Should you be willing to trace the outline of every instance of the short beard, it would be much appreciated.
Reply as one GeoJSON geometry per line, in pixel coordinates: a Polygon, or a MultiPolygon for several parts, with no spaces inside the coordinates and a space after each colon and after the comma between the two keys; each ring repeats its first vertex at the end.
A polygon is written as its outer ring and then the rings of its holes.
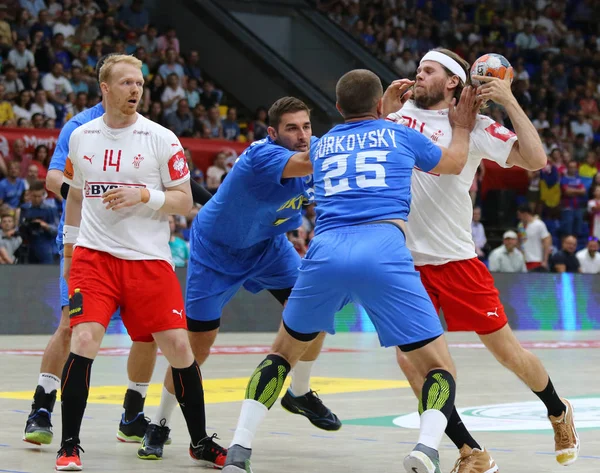
{"type": "Polygon", "coordinates": [[[436,86],[430,93],[422,94],[416,94],[412,97],[415,104],[418,108],[424,109],[428,109],[433,106],[444,100],[444,93],[443,84],[438,87],[436,86]]]}

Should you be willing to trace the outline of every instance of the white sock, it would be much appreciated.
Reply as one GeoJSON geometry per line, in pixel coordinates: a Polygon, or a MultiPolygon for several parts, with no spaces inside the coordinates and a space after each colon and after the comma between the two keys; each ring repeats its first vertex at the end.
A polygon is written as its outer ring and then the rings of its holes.
{"type": "Polygon", "coordinates": [[[169,425],[171,417],[175,408],[178,404],[175,394],[171,394],[163,385],[161,399],[159,407],[157,412],[154,418],[151,423],[157,425],[161,425],[161,422],[164,418],[165,422],[165,427],[169,425]]]}
{"type": "Polygon", "coordinates": [[[146,397],[149,385],[149,383],[138,383],[130,381],[129,382],[128,389],[137,392],[141,394],[142,398],[146,397]]]}
{"type": "Polygon", "coordinates": [[[293,395],[297,397],[304,395],[310,391],[310,378],[313,365],[316,361],[298,361],[292,371],[292,377],[290,389],[293,395]]]}
{"type": "Polygon", "coordinates": [[[418,442],[433,449],[438,450],[448,422],[447,418],[441,411],[434,409],[424,411],[420,418],[420,433],[418,442]]]}
{"type": "Polygon", "coordinates": [[[50,394],[51,392],[55,390],[58,392],[60,388],[60,379],[54,375],[49,373],[40,373],[38,383],[44,390],[46,394],[50,394]]]}
{"type": "Polygon", "coordinates": [[[258,401],[247,399],[243,401],[243,403],[235,433],[230,446],[237,445],[250,449],[253,440],[257,430],[265,417],[268,411],[267,407],[258,401]]]}

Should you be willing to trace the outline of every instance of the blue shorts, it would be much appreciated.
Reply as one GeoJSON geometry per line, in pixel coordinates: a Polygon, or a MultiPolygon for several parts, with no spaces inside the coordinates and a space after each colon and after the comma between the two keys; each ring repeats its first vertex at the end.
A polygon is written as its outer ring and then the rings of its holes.
{"type": "MultiPolygon", "coordinates": [[[[63,245],[57,244],[59,250],[60,260],[60,266],[59,285],[60,291],[61,309],[69,306],[69,296],[68,285],[66,281],[63,276],[64,258],[64,249],[63,245]]],[[[112,318],[120,317],[120,308],[117,308],[117,311],[113,314],[112,318]]]]}
{"type": "Polygon", "coordinates": [[[376,328],[381,345],[386,347],[416,343],[442,335],[443,331],[439,318],[414,266],[411,255],[405,244],[405,236],[399,228],[392,224],[383,223],[338,228],[318,235],[312,240],[310,248],[300,267],[300,274],[283,313],[283,320],[290,329],[303,334],[325,331],[334,334],[334,315],[351,301],[362,305],[376,328]]]}
{"type": "Polygon", "coordinates": [[[220,320],[223,308],[242,286],[252,293],[257,293],[264,289],[283,289],[292,288],[297,280],[300,257],[285,235],[280,235],[246,249],[235,249],[212,242],[195,233],[190,241],[190,256],[188,264],[186,296],[186,312],[188,319],[204,322],[220,320]]]}

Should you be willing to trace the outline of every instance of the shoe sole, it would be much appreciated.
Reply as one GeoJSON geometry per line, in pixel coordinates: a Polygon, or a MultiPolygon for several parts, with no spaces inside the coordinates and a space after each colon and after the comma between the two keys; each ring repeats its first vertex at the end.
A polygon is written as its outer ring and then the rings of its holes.
{"type": "Polygon", "coordinates": [[[73,463],[68,464],[70,465],[64,466],[55,466],[55,470],[58,471],[82,471],[83,469],[82,465],[77,465],[73,463]]]}
{"type": "Polygon", "coordinates": [[[341,422],[339,426],[333,424],[331,429],[317,424],[312,420],[303,412],[296,411],[293,406],[286,406],[282,399],[281,405],[283,409],[292,414],[299,415],[306,418],[312,425],[322,430],[331,432],[332,431],[338,431],[342,428],[341,422]]]}
{"type": "Polygon", "coordinates": [[[37,445],[47,445],[51,444],[53,437],[53,433],[43,432],[31,432],[33,433],[28,433],[24,435],[23,440],[25,442],[37,445]]]}
{"type": "MultiPolygon", "coordinates": [[[[569,466],[577,461],[580,450],[580,440],[576,429],[573,424],[573,428],[577,444],[573,451],[569,451],[561,453],[556,455],[556,460],[560,465],[565,466],[569,466]]],[[[562,399],[563,402],[567,402],[571,411],[572,418],[574,418],[574,409],[571,402],[566,399],[562,399]]]]}
{"type": "Polygon", "coordinates": [[[436,473],[436,466],[426,454],[422,452],[414,451],[404,458],[403,464],[406,472],[409,473],[436,473]]]}
{"type": "Polygon", "coordinates": [[[117,440],[124,443],[141,443],[143,439],[143,437],[133,436],[125,436],[122,432],[118,432],[116,436],[117,440]]]}
{"type": "MultiPolygon", "coordinates": [[[[200,460],[193,458],[190,455],[190,460],[195,464],[202,467],[216,469],[221,470],[225,467],[219,466],[209,461],[204,460],[200,460]]],[[[240,470],[243,471],[245,470],[240,470]]]]}
{"type": "Polygon", "coordinates": [[[161,460],[163,459],[162,456],[154,455],[156,454],[145,455],[141,455],[138,453],[137,455],[139,459],[146,460],[161,460]]]}

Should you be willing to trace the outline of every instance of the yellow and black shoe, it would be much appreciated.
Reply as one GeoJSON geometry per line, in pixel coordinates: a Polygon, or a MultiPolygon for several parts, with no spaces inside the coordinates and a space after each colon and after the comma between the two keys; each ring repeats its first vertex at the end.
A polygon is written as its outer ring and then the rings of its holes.
{"type": "Polygon", "coordinates": [[[51,419],[51,414],[45,409],[39,409],[32,412],[27,420],[23,438],[24,441],[37,445],[47,445],[51,443],[53,438],[53,435],[51,419]]]}
{"type": "Polygon", "coordinates": [[[119,425],[119,429],[117,433],[117,439],[122,442],[131,443],[141,443],[143,439],[150,422],[149,418],[145,417],[143,412],[140,412],[135,418],[130,421],[126,421],[125,414],[123,414],[119,425]]]}
{"type": "Polygon", "coordinates": [[[138,450],[138,458],[146,460],[162,460],[163,452],[164,445],[168,443],[170,431],[170,428],[165,425],[165,420],[162,418],[161,425],[149,424],[147,428],[140,447],[138,450]]]}

